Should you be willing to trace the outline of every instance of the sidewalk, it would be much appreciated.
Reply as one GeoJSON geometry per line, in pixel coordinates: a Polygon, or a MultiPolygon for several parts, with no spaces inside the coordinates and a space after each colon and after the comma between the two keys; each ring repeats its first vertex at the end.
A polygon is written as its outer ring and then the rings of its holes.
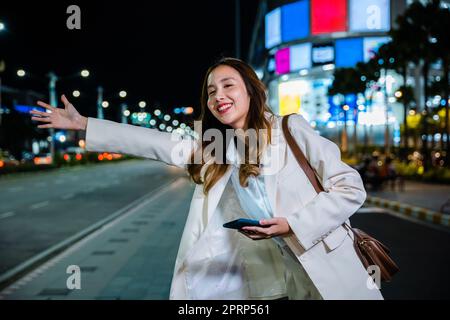
{"type": "Polygon", "coordinates": [[[365,204],[387,208],[407,216],[413,217],[421,220],[444,226],[450,227],[450,214],[444,214],[440,212],[441,206],[450,199],[450,185],[423,183],[405,180],[404,191],[392,190],[387,186],[381,191],[372,191],[368,190],[368,196],[365,204]]]}
{"type": "Polygon", "coordinates": [[[179,178],[172,183],[156,192],[118,218],[94,232],[62,253],[12,284],[0,293],[0,299],[28,299],[32,300],[65,299],[75,300],[96,299],[168,299],[174,264],[193,189],[188,179],[179,178]],[[68,266],[77,266],[81,269],[80,276],[81,289],[68,289],[67,282],[72,273],[67,273],[68,266]]]}

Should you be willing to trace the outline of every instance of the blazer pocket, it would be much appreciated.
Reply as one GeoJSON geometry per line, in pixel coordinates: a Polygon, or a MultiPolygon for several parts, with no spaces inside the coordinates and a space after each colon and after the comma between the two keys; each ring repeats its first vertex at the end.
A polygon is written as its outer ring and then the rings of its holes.
{"type": "Polygon", "coordinates": [[[334,250],[340,246],[345,240],[348,235],[348,230],[343,227],[344,226],[340,226],[330,234],[325,238],[324,237],[323,241],[325,244],[328,253],[334,250]]]}

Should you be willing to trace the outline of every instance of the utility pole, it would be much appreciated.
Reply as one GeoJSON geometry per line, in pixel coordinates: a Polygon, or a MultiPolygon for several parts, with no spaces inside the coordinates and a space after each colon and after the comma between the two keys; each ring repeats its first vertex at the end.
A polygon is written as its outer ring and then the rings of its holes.
{"type": "MultiPolygon", "coordinates": [[[[49,84],[49,91],[50,105],[57,107],[56,88],[56,82],[58,78],[54,72],[50,72],[48,75],[50,79],[49,84]]],[[[50,150],[52,162],[53,165],[55,161],[55,151],[54,132],[54,128],[50,128],[49,130],[51,139],[50,142],[50,150]]]]}
{"type": "Polygon", "coordinates": [[[103,101],[103,88],[100,86],[98,86],[97,89],[97,118],[100,119],[104,119],[102,103],[103,101]]]}

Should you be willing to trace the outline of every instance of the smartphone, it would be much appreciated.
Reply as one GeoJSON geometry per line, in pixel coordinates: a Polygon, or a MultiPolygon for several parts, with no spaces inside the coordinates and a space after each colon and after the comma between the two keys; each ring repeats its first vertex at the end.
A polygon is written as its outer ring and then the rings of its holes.
{"type": "Polygon", "coordinates": [[[239,219],[228,222],[223,225],[223,227],[227,228],[236,229],[240,229],[243,227],[248,226],[252,226],[265,227],[261,225],[260,225],[258,220],[254,220],[250,219],[241,218],[239,219]]]}

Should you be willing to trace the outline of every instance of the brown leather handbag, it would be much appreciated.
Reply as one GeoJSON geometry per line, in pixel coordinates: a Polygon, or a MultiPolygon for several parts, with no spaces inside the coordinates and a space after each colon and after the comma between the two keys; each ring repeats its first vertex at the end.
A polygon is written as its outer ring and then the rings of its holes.
{"type": "MultiPolygon", "coordinates": [[[[386,246],[376,239],[359,229],[351,227],[345,223],[342,225],[354,234],[354,246],[355,250],[366,270],[370,266],[375,265],[379,267],[381,280],[388,282],[392,279],[393,275],[399,271],[399,269],[395,262],[389,256],[390,251],[386,246]]],[[[290,115],[285,115],[282,120],[282,124],[283,132],[287,142],[297,161],[314,187],[317,193],[325,192],[316,174],[288,129],[288,119],[290,115]]]]}

